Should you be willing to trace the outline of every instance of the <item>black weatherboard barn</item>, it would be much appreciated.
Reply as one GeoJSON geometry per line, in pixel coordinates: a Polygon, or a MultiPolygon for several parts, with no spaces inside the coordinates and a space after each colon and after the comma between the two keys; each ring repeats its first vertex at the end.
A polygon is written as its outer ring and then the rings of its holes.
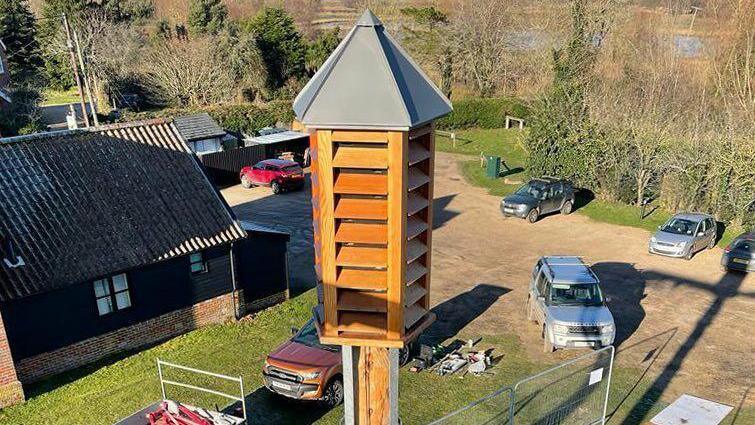
{"type": "MultiPolygon", "coordinates": [[[[116,352],[141,347],[206,324],[230,320],[248,311],[287,297],[286,250],[288,235],[237,222],[229,207],[203,173],[202,168],[171,121],[157,120],[84,131],[60,132],[0,140],[0,391],[20,389],[19,381],[25,383],[91,362],[116,352]]],[[[15,401],[8,396],[0,405],[15,401]]]]}

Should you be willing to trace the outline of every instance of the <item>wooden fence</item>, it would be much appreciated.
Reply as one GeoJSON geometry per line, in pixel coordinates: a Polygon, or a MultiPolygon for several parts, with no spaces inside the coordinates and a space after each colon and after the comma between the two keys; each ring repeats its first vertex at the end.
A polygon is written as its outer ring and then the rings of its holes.
{"type": "Polygon", "coordinates": [[[265,146],[260,145],[242,147],[225,151],[207,154],[199,156],[200,161],[203,165],[209,178],[217,185],[233,184],[239,182],[239,172],[243,167],[253,165],[266,158],[265,146]]]}

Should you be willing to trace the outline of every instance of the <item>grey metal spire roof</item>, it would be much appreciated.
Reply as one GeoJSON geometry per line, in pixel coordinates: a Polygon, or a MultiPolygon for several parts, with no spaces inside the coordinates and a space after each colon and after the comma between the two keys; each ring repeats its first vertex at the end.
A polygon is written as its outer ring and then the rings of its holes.
{"type": "Polygon", "coordinates": [[[404,129],[418,126],[450,113],[452,109],[450,102],[392,37],[385,30],[382,23],[370,10],[366,10],[356,24],[295,99],[293,107],[298,119],[306,126],[314,128],[404,129]]]}

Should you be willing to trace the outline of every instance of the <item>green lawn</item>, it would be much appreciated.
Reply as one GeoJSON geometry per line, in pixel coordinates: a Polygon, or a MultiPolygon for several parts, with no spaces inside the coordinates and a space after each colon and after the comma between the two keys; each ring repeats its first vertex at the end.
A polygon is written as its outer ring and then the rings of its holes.
{"type": "MultiPolygon", "coordinates": [[[[260,370],[266,354],[289,336],[290,326],[300,326],[309,316],[316,299],[315,291],[311,290],[296,298],[240,322],[211,326],[194,331],[133,355],[115,359],[46,381],[27,389],[28,401],[22,405],[0,410],[0,424],[107,424],[132,413],[160,398],[155,358],[244,378],[251,423],[305,423],[338,424],[342,416],[342,407],[326,412],[313,403],[299,402],[274,396],[262,387],[260,370]]],[[[485,335],[477,347],[481,349],[491,348],[496,363],[491,370],[496,374],[479,377],[440,376],[426,372],[416,374],[403,367],[400,374],[400,412],[405,424],[424,424],[494,391],[551,366],[532,362],[517,337],[511,334],[485,335]]],[[[624,355],[620,350],[612,381],[609,412],[616,411],[610,424],[639,423],[641,419],[627,417],[634,407],[641,406],[640,414],[647,420],[664,406],[660,402],[645,406],[642,401],[653,376],[643,376],[643,369],[624,360],[624,355]]],[[[170,389],[167,396],[206,407],[223,406],[223,400],[214,396],[203,397],[191,392],[170,389]]],[[[466,419],[482,419],[493,410],[500,410],[505,404],[504,398],[497,398],[476,409],[466,419]]],[[[748,408],[740,412],[738,422],[743,424],[755,418],[755,410],[748,408]]],[[[658,340],[639,347],[628,347],[628,351],[649,352],[663,341],[658,340]]],[[[467,335],[464,330],[457,337],[463,340],[480,335],[467,335]]],[[[229,392],[234,391],[233,385],[219,388],[229,392]]],[[[581,351],[567,354],[573,356],[585,353],[581,351]]]]}
{"type": "MultiPolygon", "coordinates": [[[[476,186],[487,188],[490,193],[497,196],[504,196],[513,192],[524,181],[528,179],[526,168],[526,154],[521,140],[526,133],[513,129],[470,129],[456,132],[457,138],[456,147],[453,146],[450,138],[441,136],[437,138],[437,149],[447,152],[474,155],[475,159],[462,162],[462,171],[466,179],[476,186]],[[492,179],[487,177],[479,159],[481,152],[485,155],[499,155],[513,172],[504,174],[504,178],[492,179]]],[[[576,210],[596,221],[641,228],[652,232],[670,217],[672,213],[652,205],[647,206],[644,219],[640,219],[640,209],[631,205],[597,199],[593,199],[576,210]]],[[[727,228],[718,246],[726,246],[735,237],[741,233],[741,229],[727,228]]]]}
{"type": "Polygon", "coordinates": [[[42,106],[57,105],[74,103],[78,103],[80,100],[77,89],[73,88],[67,91],[47,90],[43,93],[43,100],[41,104],[42,106]]]}

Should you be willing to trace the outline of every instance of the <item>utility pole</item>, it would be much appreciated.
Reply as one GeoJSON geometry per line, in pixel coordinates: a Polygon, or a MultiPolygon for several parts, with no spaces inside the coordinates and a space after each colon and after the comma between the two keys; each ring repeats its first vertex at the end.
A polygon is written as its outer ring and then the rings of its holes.
{"type": "Polygon", "coordinates": [[[71,38],[71,32],[68,20],[66,14],[62,14],[62,18],[66,36],[66,45],[69,52],[71,64],[78,90],[83,115],[86,128],[87,127],[91,127],[86,107],[86,103],[82,87],[82,83],[78,69],[78,67],[72,39],[71,38]]]}
{"type": "Polygon", "coordinates": [[[99,123],[97,115],[97,109],[93,97],[89,79],[87,75],[83,58],[80,45],[79,38],[77,33],[74,29],[73,35],[79,62],[81,69],[82,80],[85,88],[90,106],[95,127],[99,127],[99,123]]]}

